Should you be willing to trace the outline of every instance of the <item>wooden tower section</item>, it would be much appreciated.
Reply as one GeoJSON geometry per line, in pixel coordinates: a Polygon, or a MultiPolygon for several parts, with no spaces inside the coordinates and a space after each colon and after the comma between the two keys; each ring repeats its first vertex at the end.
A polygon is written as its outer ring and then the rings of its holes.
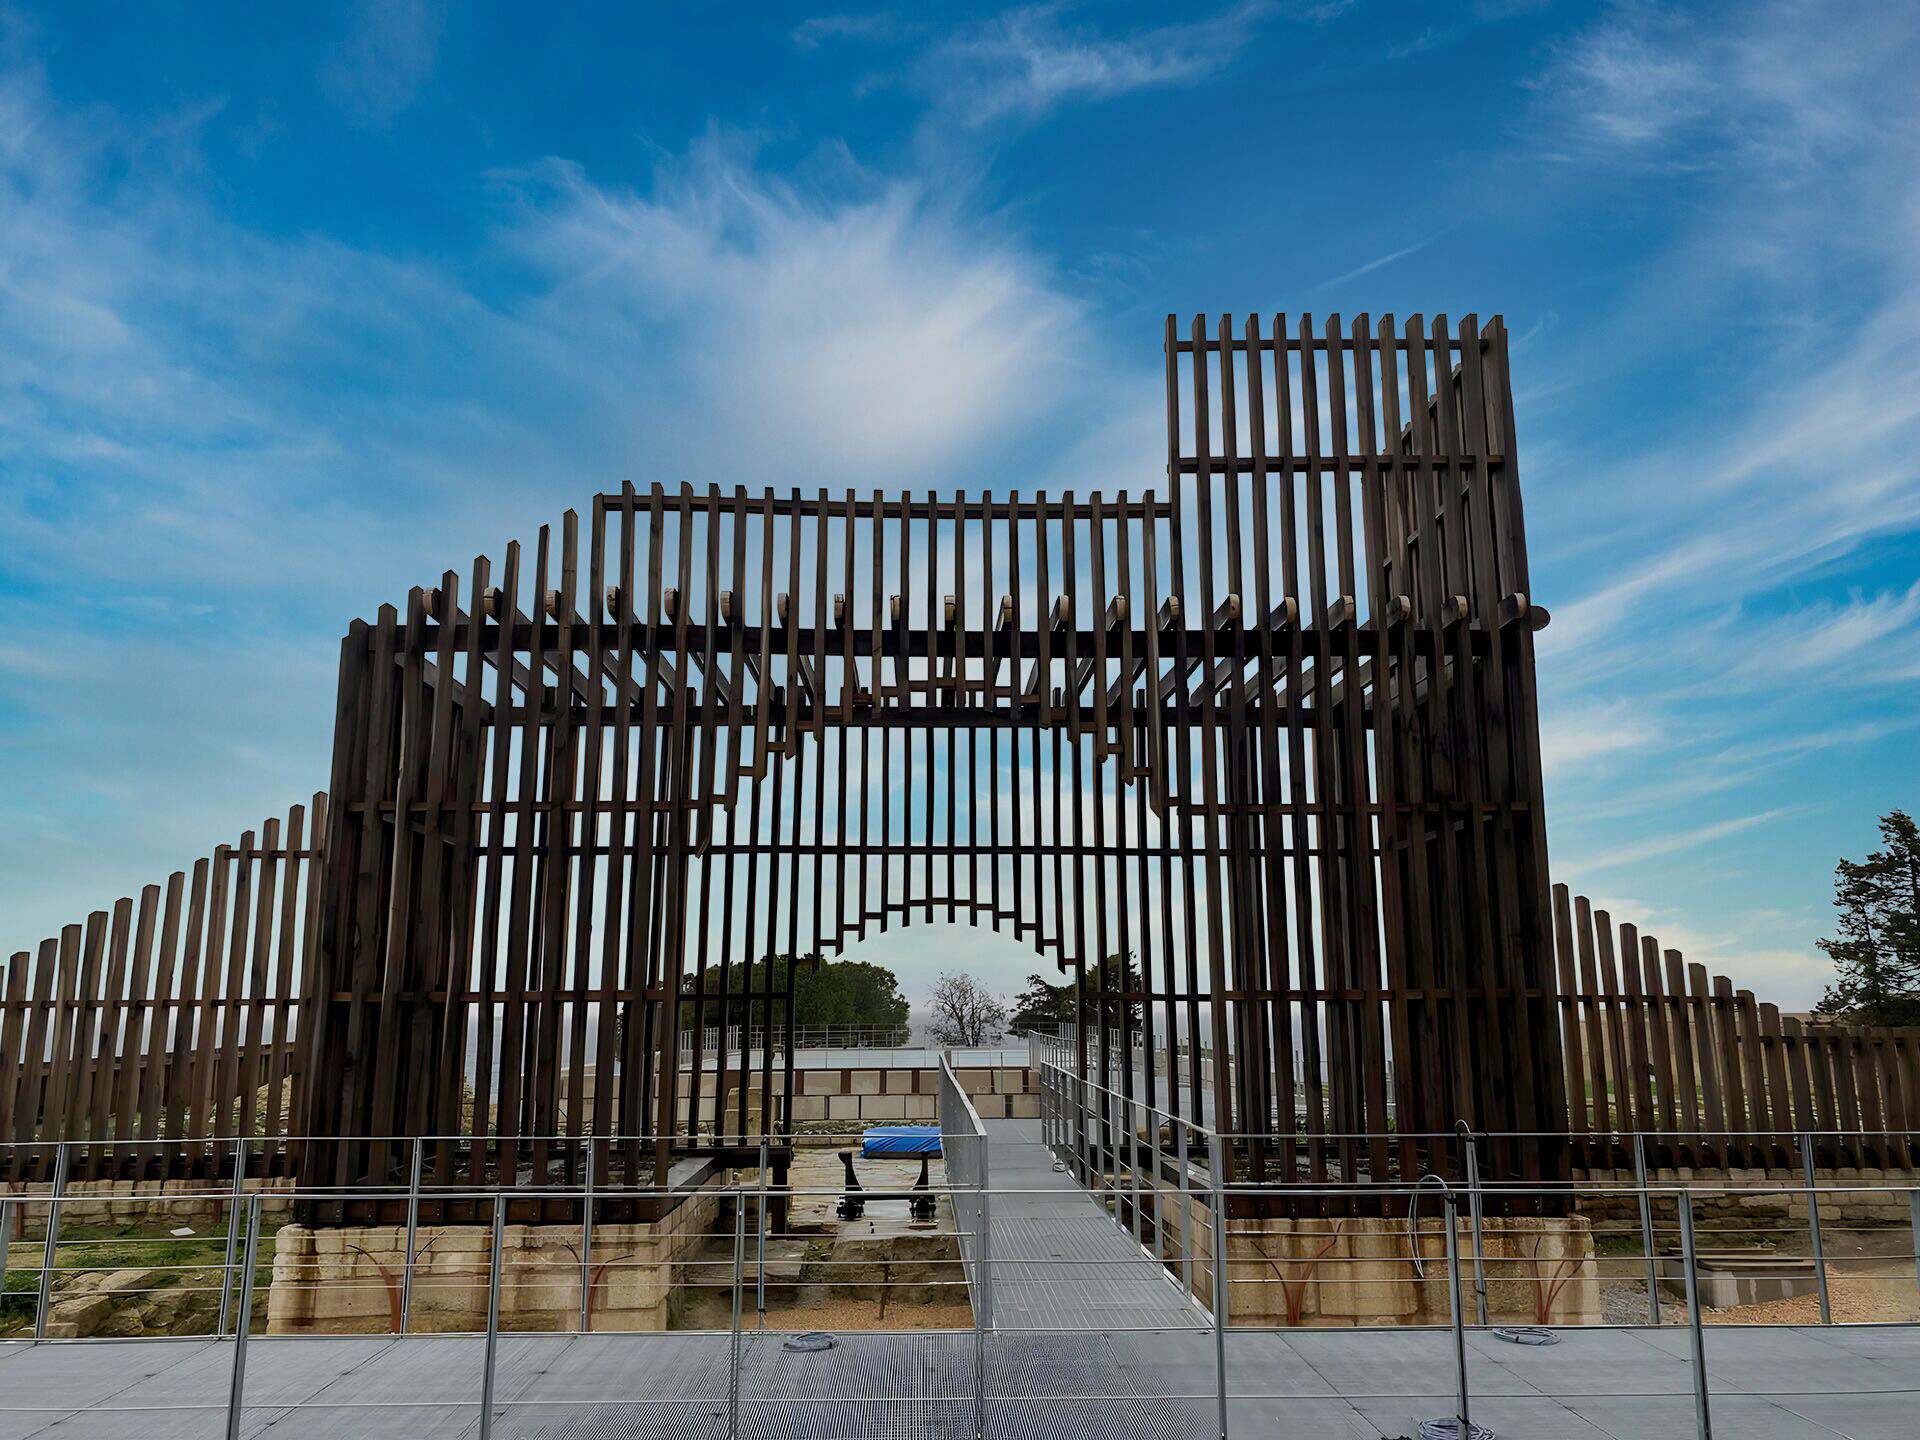
{"type": "Polygon", "coordinates": [[[790,1027],[795,971],[891,927],[924,920],[967,921],[1022,939],[1082,983],[1078,1064],[1148,1103],[1230,1133],[1240,1181],[1268,1186],[1276,1210],[1299,1181],[1367,1182],[1454,1168],[1456,1124],[1512,1135],[1482,1148],[1501,1178],[1560,1179],[1568,1167],[1541,791],[1531,596],[1502,322],[1201,319],[1165,330],[1167,456],[1112,492],[936,494],[626,487],[538,538],[353,625],[343,646],[325,862],[300,1038],[307,1088],[302,1184],[386,1183],[427,1135],[428,1183],[578,1184],[590,1149],[598,1184],[657,1187],[685,1163],[783,1146],[791,1132],[792,1049],[713,1050],[712,1022],[790,1027]]]}

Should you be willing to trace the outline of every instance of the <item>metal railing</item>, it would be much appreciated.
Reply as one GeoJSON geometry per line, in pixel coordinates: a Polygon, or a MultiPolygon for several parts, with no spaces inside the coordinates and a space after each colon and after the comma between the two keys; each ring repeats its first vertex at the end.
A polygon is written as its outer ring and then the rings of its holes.
{"type": "MultiPolygon", "coordinates": [[[[1381,1254],[1313,1254],[1287,1226],[1228,1218],[1234,1201],[1270,1195],[1272,1188],[1237,1182],[1229,1171],[1236,1141],[1044,1061],[1036,1068],[1041,1146],[1073,1175],[1097,1224],[1122,1229],[1138,1250],[1132,1259],[997,1257],[993,1214],[1041,1193],[995,1180],[988,1166],[989,1134],[951,1065],[939,1068],[944,1170],[935,1184],[958,1259],[956,1279],[910,1282],[970,1298],[975,1433],[985,1434],[1004,1341],[1048,1345],[1062,1332],[995,1303],[997,1271],[1064,1293],[1118,1274],[1152,1275],[1199,1306],[1206,1329],[1178,1334],[1144,1315],[1136,1328],[1159,1335],[1190,1376],[1181,1398],[1208,1409],[1222,1436],[1229,1433],[1229,1403],[1255,1393],[1235,1337],[1296,1333],[1325,1300],[1395,1285],[1441,1302],[1394,1329],[1449,1337],[1455,1417],[1467,1434],[1474,1394],[1469,1333],[1503,1322],[1489,1307],[1490,1285],[1535,1285],[1544,1323],[1560,1334],[1597,1326],[1554,1318],[1554,1274],[1638,1292],[1645,1309],[1612,1325],[1685,1325],[1696,1424],[1708,1434],[1713,1398],[1705,1363],[1708,1321],[1702,1252],[1753,1225],[1782,1236],[1792,1219],[1718,1220],[1705,1213],[1727,1197],[1787,1201],[1805,1213],[1807,1254],[1821,1324],[1849,1323],[1836,1309],[1836,1286],[1857,1294],[1865,1281],[1920,1303],[1920,1185],[1818,1183],[1810,1170],[1797,1185],[1654,1181],[1644,1171],[1630,1184],[1539,1187],[1491,1179],[1292,1187],[1332,1211],[1362,1198],[1408,1209],[1403,1273],[1381,1275],[1381,1254]],[[1528,1199],[1588,1208],[1592,1253],[1574,1260],[1517,1253],[1514,1242],[1532,1233],[1496,1212],[1528,1199]],[[1824,1240],[1866,1234],[1900,1241],[1899,1226],[1847,1220],[1865,1201],[1905,1203],[1907,1220],[1902,1248],[1886,1250],[1882,1274],[1836,1273],[1824,1240]]],[[[340,1197],[340,1188],[254,1189],[258,1140],[230,1142],[234,1177],[216,1193],[132,1196],[68,1190],[70,1142],[55,1144],[51,1180],[37,1191],[0,1198],[0,1237],[35,1211],[42,1221],[32,1299],[34,1340],[61,1345],[48,1324],[94,1241],[64,1219],[87,1206],[215,1206],[225,1221],[178,1243],[213,1247],[221,1257],[198,1266],[196,1279],[217,1310],[208,1327],[233,1347],[225,1407],[229,1435],[239,1433],[261,1290],[360,1284],[386,1287],[396,1307],[391,1330],[404,1337],[456,1287],[468,1306],[458,1329],[483,1343],[476,1398],[483,1437],[493,1431],[499,1335],[516,1332],[502,1296],[574,1282],[577,1304],[562,1333],[591,1332],[606,1269],[636,1266],[594,1229],[605,1202],[645,1192],[664,1202],[715,1201],[721,1208],[699,1229],[705,1256],[662,1260],[679,1286],[713,1302],[697,1330],[727,1343],[727,1434],[743,1433],[741,1409],[772,1401],[741,1390],[760,1332],[780,1322],[768,1293],[770,1210],[775,1203],[825,1205],[838,1191],[822,1184],[775,1185],[766,1162],[729,1173],[717,1189],[597,1189],[586,1144],[583,1184],[510,1190],[435,1185],[422,1177],[431,1139],[412,1140],[404,1187],[353,1187],[352,1195],[405,1206],[400,1260],[376,1281],[332,1277],[286,1264],[262,1287],[261,1256],[286,1205],[340,1197]],[[457,1227],[420,1225],[425,1200],[463,1202],[486,1232],[484,1268],[443,1269],[433,1246],[457,1227]],[[579,1222],[570,1257],[544,1259],[511,1233],[509,1206],[575,1204],[579,1222]]],[[[14,1368],[11,1406],[31,1407],[31,1368],[14,1368]]],[[[872,1279],[839,1281],[829,1269],[828,1288],[874,1287],[872,1279]]],[[[897,1278],[878,1282],[882,1295],[910,1288],[897,1278]]],[[[1819,1136],[1805,1135],[1799,1153],[1817,1154],[1819,1136]]]]}
{"type": "Polygon", "coordinates": [[[944,1173],[948,1186],[961,1253],[970,1286],[976,1318],[983,1327],[991,1328],[991,1266],[990,1165],[987,1129],[950,1063],[944,1058],[940,1061],[938,1107],[944,1173]]]}
{"type": "MultiPolygon", "coordinates": [[[[1199,1084],[1211,1085],[1214,1073],[1214,1046],[1203,1036],[1197,1043],[1185,1038],[1169,1043],[1162,1037],[1151,1048],[1152,1074],[1178,1085],[1193,1085],[1197,1063],[1199,1084]]],[[[1126,1061],[1137,1074],[1146,1074],[1148,1067],[1147,1036],[1137,1022],[1126,1038],[1126,1061]]],[[[1028,1037],[1054,1041],[1073,1049],[1080,1028],[1072,1021],[1027,1031],[1028,1037]]],[[[1310,1075],[1303,1051],[1291,1050],[1292,1078],[1296,1092],[1304,1095],[1310,1075]]],[[[1395,1068],[1390,1062],[1383,1065],[1383,1088],[1389,1113],[1396,1109],[1395,1068]]],[[[1105,1031],[1105,1039],[1113,1052],[1112,1065],[1117,1069],[1121,1060],[1118,1026],[1105,1031]]],[[[1089,1051],[1098,1051],[1103,1031],[1095,1027],[1088,1029],[1089,1051]]],[[[1304,1110],[1304,1101],[1298,1101],[1295,1109],[1304,1110]]],[[[1229,1068],[1236,1063],[1229,1053],[1229,1068]]]]}
{"type": "Polygon", "coordinates": [[[986,1127],[949,1061],[943,1057],[940,1063],[938,1108],[944,1176],[954,1219],[957,1244],[968,1283],[972,1307],[975,1351],[973,1371],[976,1438],[986,1434],[986,1337],[993,1327],[993,1261],[989,1145],[986,1127]]]}
{"type": "MultiPolygon", "coordinates": [[[[777,1054],[789,1045],[794,1051],[820,1049],[895,1049],[911,1045],[910,1026],[837,1025],[778,1027],[728,1025],[724,1032],[724,1052],[731,1054],[764,1050],[771,1032],[777,1054]]],[[[699,1035],[702,1054],[720,1053],[723,1049],[723,1034],[719,1026],[707,1026],[699,1035]]],[[[679,1051],[683,1062],[689,1060],[694,1050],[695,1032],[689,1028],[680,1032],[679,1051]]]]}

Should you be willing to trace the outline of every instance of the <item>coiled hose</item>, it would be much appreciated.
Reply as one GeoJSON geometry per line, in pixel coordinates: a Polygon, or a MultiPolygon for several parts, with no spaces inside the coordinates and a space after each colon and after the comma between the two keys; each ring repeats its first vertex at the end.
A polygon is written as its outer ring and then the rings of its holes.
{"type": "Polygon", "coordinates": [[[1542,1346],[1558,1344],[1560,1337],[1551,1330],[1538,1326],[1501,1326],[1493,1328],[1492,1333],[1501,1340],[1516,1344],[1530,1346],[1542,1346]]]}

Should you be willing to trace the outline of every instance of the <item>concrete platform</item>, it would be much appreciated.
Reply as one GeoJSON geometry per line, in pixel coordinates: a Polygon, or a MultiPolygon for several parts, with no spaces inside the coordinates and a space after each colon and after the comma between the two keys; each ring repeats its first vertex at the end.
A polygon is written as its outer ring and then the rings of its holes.
{"type": "MultiPolygon", "coordinates": [[[[716,1437],[727,1434],[730,1338],[726,1334],[673,1333],[656,1335],[505,1335],[499,1344],[494,1434],[503,1440],[716,1437]]],[[[1204,1437],[1216,1433],[1212,1336],[1204,1331],[1113,1328],[1107,1333],[994,1333],[983,1342],[988,1434],[1004,1437],[1204,1437]]],[[[884,1435],[913,1440],[973,1435],[975,1339],[971,1332],[842,1335],[832,1351],[787,1352],[777,1334],[741,1338],[740,1434],[776,1440],[884,1435]]],[[[482,1337],[258,1339],[249,1346],[243,1435],[262,1437],[451,1437],[477,1434],[482,1337]]],[[[1706,1337],[1716,1431],[1748,1440],[1890,1440],[1912,1436],[1920,1376],[1920,1327],[1781,1328],[1724,1327],[1706,1337]]],[[[1233,1331],[1227,1341],[1229,1420],[1233,1435],[1400,1436],[1453,1406],[1452,1338],[1444,1331],[1233,1331]]],[[[1556,1347],[1518,1348],[1481,1333],[1468,1337],[1474,1417],[1508,1440],[1642,1440],[1693,1435],[1692,1380],[1683,1330],[1566,1330],[1556,1347]]],[[[90,1436],[103,1440],[207,1440],[223,1434],[233,1346],[215,1341],[137,1340],[0,1345],[0,1440],[90,1436]]]]}

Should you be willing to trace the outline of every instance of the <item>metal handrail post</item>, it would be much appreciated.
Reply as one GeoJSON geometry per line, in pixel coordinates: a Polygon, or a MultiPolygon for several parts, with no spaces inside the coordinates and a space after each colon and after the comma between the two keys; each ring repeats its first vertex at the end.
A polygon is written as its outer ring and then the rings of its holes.
{"type": "Polygon", "coordinates": [[[1920,1284],[1920,1187],[1910,1190],[1910,1225],[1914,1244],[1916,1284],[1920,1284]]]}
{"type": "Polygon", "coordinates": [[[402,1268],[399,1331],[402,1335],[410,1333],[411,1304],[414,1264],[417,1242],[420,1186],[423,1169],[424,1137],[415,1137],[412,1144],[405,1239],[402,1268]]]}
{"type": "Polygon", "coordinates": [[[1182,1118],[1175,1117],[1173,1124],[1176,1146],[1176,1158],[1181,1192],[1182,1218],[1179,1240],[1182,1282],[1184,1293],[1194,1295],[1193,1259],[1195,1232],[1192,1177],[1190,1171],[1187,1122],[1182,1118]]]}
{"type": "Polygon", "coordinates": [[[494,1201],[491,1232],[487,1316],[480,1416],[478,1434],[479,1440],[491,1440],[498,1337],[506,1195],[497,1193],[494,1201]]]}
{"type": "Polygon", "coordinates": [[[983,1328],[991,1331],[994,1321],[994,1285],[992,1271],[992,1231],[988,1141],[985,1136],[976,1136],[974,1142],[978,1146],[979,1162],[977,1169],[979,1188],[976,1245],[976,1274],[982,1305],[979,1317],[983,1328]]]}
{"type": "Polygon", "coordinates": [[[1130,1098],[1122,1098],[1126,1109],[1126,1127],[1122,1139],[1126,1149],[1131,1190],[1132,1216],[1132,1231],[1136,1244],[1145,1246],[1145,1226],[1142,1218],[1139,1158],[1139,1131],[1135,1124],[1135,1102],[1130,1098]]]}
{"type": "Polygon", "coordinates": [[[1160,1126],[1157,1112],[1150,1106],[1145,1106],[1145,1112],[1148,1135],[1149,1188],[1152,1196],[1153,1212],[1152,1228],[1154,1240],[1153,1251],[1155,1258],[1164,1264],[1166,1256],[1166,1213],[1160,1188],[1163,1177],[1163,1171],[1160,1147],[1160,1126]]]}
{"type": "Polygon", "coordinates": [[[596,1141],[588,1138],[583,1170],[582,1231],[580,1254],[581,1272],[580,1289],[579,1330],[582,1334],[591,1332],[593,1215],[596,1155],[596,1141]]]}
{"type": "Polygon", "coordinates": [[[1815,1267],[1821,1325],[1832,1325],[1832,1317],[1828,1277],[1820,1226],[1820,1214],[1815,1179],[1814,1154],[1811,1135],[1800,1136],[1812,1251],[1815,1267]]]}
{"type": "Polygon", "coordinates": [[[1070,1126],[1069,1136],[1072,1164],[1072,1172],[1083,1188],[1086,1183],[1082,1150],[1081,1135],[1084,1125],[1084,1106],[1083,1081],[1077,1072],[1071,1077],[1070,1126]]]}
{"type": "Polygon", "coordinates": [[[44,1339],[50,1315],[52,1286],[55,1267],[60,1205],[67,1181],[69,1159],[67,1143],[63,1141],[57,1144],[52,1188],[49,1196],[41,1271],[36,1310],[35,1340],[44,1339]]]}
{"type": "Polygon", "coordinates": [[[757,1328],[764,1331],[766,1327],[766,1238],[768,1230],[768,1198],[769,1160],[768,1141],[764,1136],[759,1142],[759,1191],[756,1212],[756,1244],[757,1254],[756,1299],[757,1328]]]}
{"type": "Polygon", "coordinates": [[[1053,1120],[1052,1124],[1053,1146],[1058,1157],[1064,1159],[1067,1131],[1067,1103],[1064,1072],[1050,1060],[1048,1070],[1052,1095],[1053,1120]]]}
{"type": "Polygon", "coordinates": [[[744,1247],[744,1195],[735,1191],[735,1227],[732,1278],[729,1379],[728,1440],[739,1440],[739,1385],[744,1247]]]}
{"type": "Polygon", "coordinates": [[[1650,1325],[1657,1327],[1662,1323],[1658,1283],[1658,1260],[1655,1248],[1651,1199],[1648,1187],[1644,1137],[1637,1131],[1633,1137],[1635,1180],[1641,1236],[1647,1272],[1647,1294],[1650,1325]]]}
{"type": "Polygon", "coordinates": [[[1227,1273],[1226,1214],[1224,1180],[1224,1145],[1218,1133],[1209,1136],[1209,1162],[1212,1209],[1213,1301],[1215,1368],[1218,1432],[1221,1440],[1228,1440],[1229,1434],[1225,1334],[1229,1321],[1230,1284],[1227,1273]]]}
{"type": "Polygon", "coordinates": [[[1458,1202],[1454,1192],[1447,1190],[1444,1201],[1445,1247],[1448,1268],[1450,1320],[1454,1343],[1457,1387],[1456,1410],[1461,1440],[1467,1440],[1473,1433],[1470,1412],[1458,1238],[1458,1202]]]}
{"type": "Polygon", "coordinates": [[[1484,1328],[1488,1323],[1488,1307],[1484,1255],[1483,1209],[1478,1154],[1477,1137],[1463,1121],[1461,1127],[1466,1143],[1465,1152],[1470,1220],[1473,1246],[1473,1265],[1477,1323],[1484,1328]]]}
{"type": "MultiPolygon", "coordinates": [[[[1093,1140],[1096,1177],[1101,1188],[1100,1203],[1104,1208],[1108,1193],[1117,1189],[1118,1177],[1118,1156],[1113,1147],[1113,1134],[1115,1127],[1113,1104],[1113,1091],[1095,1080],[1093,1090],[1098,1108],[1093,1140]]],[[[1118,1224],[1120,1207],[1116,1202],[1114,1212],[1118,1224]]]]}
{"type": "Polygon", "coordinates": [[[969,1135],[964,1143],[970,1146],[977,1144],[975,1172],[976,1188],[974,1251],[974,1303],[973,1307],[975,1440],[985,1440],[985,1335],[990,1313],[990,1302],[985,1269],[987,1231],[984,1138],[969,1135]]]}
{"type": "Polygon", "coordinates": [[[11,1240],[12,1200],[6,1195],[0,1192],[0,1294],[4,1294],[9,1265],[11,1240]]]}
{"type": "Polygon", "coordinates": [[[1046,1077],[1040,1091],[1046,1098],[1046,1144],[1056,1152],[1060,1149],[1060,1072],[1047,1063],[1040,1071],[1046,1077]]]}
{"type": "Polygon", "coordinates": [[[226,1432],[227,1440],[239,1440],[243,1412],[246,1354],[250,1330],[262,1197],[256,1194],[249,1203],[243,1252],[244,1266],[240,1288],[240,1311],[236,1323],[226,1432]]]}
{"type": "Polygon", "coordinates": [[[230,1199],[228,1231],[223,1266],[221,1301],[215,1335],[225,1335],[229,1327],[235,1257],[241,1243],[242,1227],[240,1216],[240,1203],[243,1193],[245,1150],[245,1140],[236,1140],[234,1148],[234,1176],[230,1199]]]}
{"type": "Polygon", "coordinates": [[[1697,1271],[1691,1191],[1682,1189],[1677,1197],[1685,1293],[1688,1313],[1696,1408],[1697,1432],[1700,1440],[1711,1440],[1712,1431],[1697,1271]]]}
{"type": "Polygon", "coordinates": [[[1076,1074],[1076,1091],[1074,1149],[1076,1160],[1076,1171],[1083,1187],[1090,1187],[1093,1175],[1091,1158],[1089,1154],[1093,1129],[1091,1122],[1091,1101],[1086,1076],[1076,1074]]]}

